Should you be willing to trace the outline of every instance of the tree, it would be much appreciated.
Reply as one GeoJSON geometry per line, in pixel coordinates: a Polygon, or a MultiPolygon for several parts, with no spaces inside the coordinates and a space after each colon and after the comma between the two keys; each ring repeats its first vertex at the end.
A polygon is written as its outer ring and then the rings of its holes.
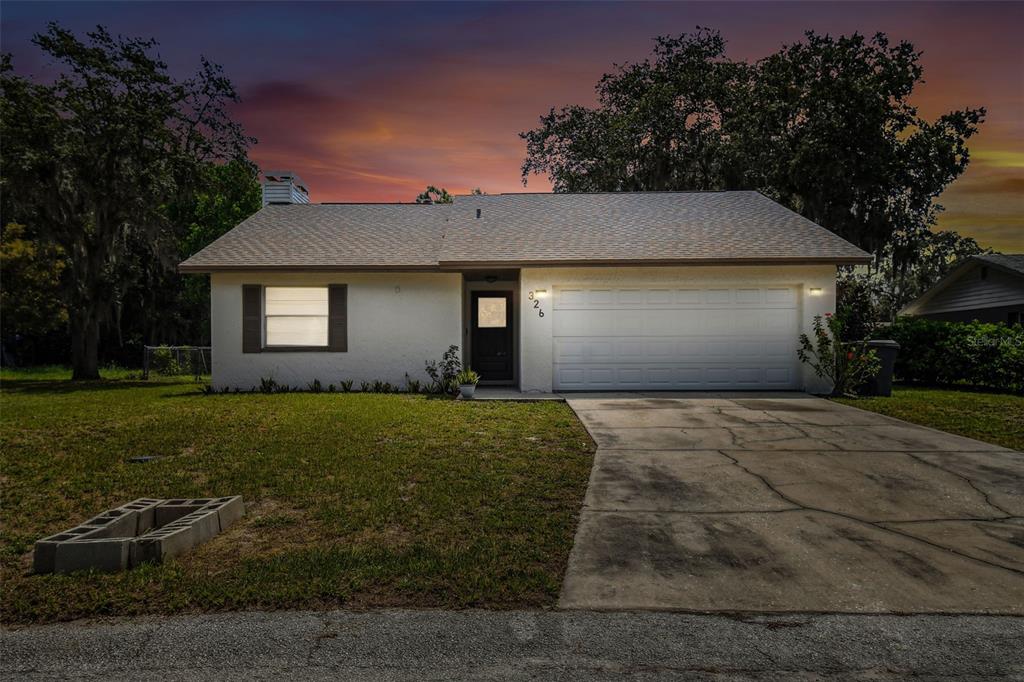
{"type": "Polygon", "coordinates": [[[858,34],[836,38],[808,32],[804,41],[783,47],[779,52],[752,64],[727,60],[724,39],[716,32],[700,28],[695,34],[657,38],[652,61],[618,67],[599,81],[597,107],[569,106],[542,116],[538,128],[521,133],[527,148],[522,170],[524,185],[531,174],[546,174],[556,191],[756,189],[880,257],[888,247],[897,266],[902,268],[915,254],[898,245],[918,240],[932,227],[940,207],[934,199],[966,169],[969,158],[966,142],[977,130],[985,109],[958,110],[930,122],[920,118],[908,99],[923,76],[918,53],[906,41],[892,46],[883,33],[868,40],[858,34]]]}
{"type": "Polygon", "coordinates": [[[0,237],[0,307],[3,311],[3,332],[5,339],[29,335],[44,334],[66,325],[68,319],[67,310],[59,296],[61,276],[66,267],[65,255],[59,247],[28,237],[25,226],[15,223],[9,223],[3,227],[0,237]]]}
{"type": "Polygon", "coordinates": [[[655,39],[654,59],[616,67],[616,71],[604,75],[596,86],[598,107],[566,106],[541,117],[539,127],[519,134],[526,141],[527,153],[522,169],[524,185],[530,174],[546,174],[556,192],[591,191],[647,191],[721,188],[724,176],[721,167],[723,139],[720,124],[732,114],[747,68],[725,59],[725,41],[717,31],[699,28],[696,33],[655,39]]]}
{"type": "MultiPolygon", "coordinates": [[[[180,243],[179,252],[182,259],[191,256],[233,228],[260,209],[262,201],[258,172],[254,165],[245,160],[236,160],[225,164],[204,164],[201,168],[201,188],[190,196],[187,205],[179,207],[173,217],[174,223],[182,226],[184,233],[180,243]]],[[[176,300],[171,307],[176,317],[169,321],[175,328],[184,330],[185,338],[192,343],[209,341],[210,333],[210,278],[190,276],[184,278],[176,277],[172,279],[176,300]]]]}
{"type": "Polygon", "coordinates": [[[33,225],[43,238],[64,250],[69,266],[60,288],[70,316],[73,379],[98,379],[98,346],[101,324],[112,318],[128,291],[148,273],[174,268],[179,242],[166,207],[183,202],[200,186],[202,164],[220,160],[243,159],[252,140],[228,117],[226,105],[238,97],[219,67],[203,59],[197,75],[180,82],[169,76],[165,63],[149,55],[156,41],[112,36],[102,26],[88,33],[86,42],[52,22],[45,33],[35,35],[33,42],[64,68],[52,84],[40,84],[13,74],[10,58],[5,55],[0,74],[3,102],[0,112],[0,135],[4,140],[3,190],[8,218],[33,225]]]}
{"type": "MultiPolygon", "coordinates": [[[[869,40],[858,34],[836,38],[807,31],[804,41],[787,46],[753,66],[743,99],[746,106],[722,127],[729,140],[729,175],[725,185],[757,189],[877,256],[901,234],[916,235],[932,226],[941,208],[934,199],[965,170],[969,159],[966,142],[976,131],[986,110],[968,109],[952,112],[930,122],[920,118],[908,99],[922,79],[921,55],[908,41],[892,45],[881,32],[869,40]]],[[[897,263],[913,257],[913,252],[893,252],[897,263]]]]}
{"type": "Polygon", "coordinates": [[[447,204],[453,202],[453,198],[446,189],[437,187],[430,185],[415,198],[415,203],[422,204],[447,204]]]}

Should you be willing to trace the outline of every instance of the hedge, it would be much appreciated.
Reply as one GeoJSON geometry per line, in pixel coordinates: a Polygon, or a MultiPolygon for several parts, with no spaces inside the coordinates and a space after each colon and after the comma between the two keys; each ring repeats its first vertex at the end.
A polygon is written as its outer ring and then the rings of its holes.
{"type": "Polygon", "coordinates": [[[1024,326],[973,322],[967,323],[939,321],[921,318],[900,318],[889,327],[877,330],[872,338],[890,338],[898,342],[901,346],[895,365],[896,378],[904,382],[934,385],[941,384],[962,384],[1016,392],[1024,392],[1024,326]]]}

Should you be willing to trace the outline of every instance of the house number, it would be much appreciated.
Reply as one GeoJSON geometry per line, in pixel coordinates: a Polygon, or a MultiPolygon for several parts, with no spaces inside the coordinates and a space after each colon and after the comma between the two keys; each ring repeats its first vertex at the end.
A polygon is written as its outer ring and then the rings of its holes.
{"type": "Polygon", "coordinates": [[[540,307],[540,301],[535,296],[534,292],[530,291],[528,294],[528,299],[533,301],[533,308],[537,310],[538,314],[538,317],[543,318],[545,315],[544,311],[540,307]]]}

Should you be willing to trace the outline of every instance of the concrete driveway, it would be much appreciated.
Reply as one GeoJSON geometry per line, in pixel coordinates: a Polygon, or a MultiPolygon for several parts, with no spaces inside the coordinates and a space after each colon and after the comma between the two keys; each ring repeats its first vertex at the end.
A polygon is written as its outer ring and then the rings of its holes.
{"type": "Polygon", "coordinates": [[[641,394],[569,396],[568,401],[599,445],[560,601],[563,608],[906,613],[927,612],[1024,614],[1024,454],[800,394],[641,394]]]}

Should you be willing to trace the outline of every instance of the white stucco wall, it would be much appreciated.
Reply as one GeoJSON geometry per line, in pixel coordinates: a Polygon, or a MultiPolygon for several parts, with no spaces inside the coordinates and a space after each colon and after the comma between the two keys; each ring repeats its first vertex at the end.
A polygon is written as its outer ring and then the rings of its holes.
{"type": "Polygon", "coordinates": [[[351,378],[354,382],[380,380],[403,386],[406,372],[413,378],[425,380],[424,361],[440,358],[449,345],[461,345],[462,277],[460,273],[295,273],[246,272],[211,274],[213,386],[247,389],[259,385],[261,378],[271,377],[279,383],[304,388],[316,378],[325,386],[351,378]],[[286,352],[242,353],[242,284],[255,284],[285,286],[327,285],[333,283],[348,284],[348,351],[343,353],[321,352],[286,352]]]}
{"type": "MultiPolygon", "coordinates": [[[[725,287],[749,285],[796,286],[799,291],[799,318],[802,332],[810,334],[813,316],[835,310],[835,266],[831,265],[787,266],[708,266],[625,268],[523,268],[520,274],[521,349],[520,370],[522,392],[551,392],[553,383],[553,353],[552,324],[555,313],[552,309],[554,288],[560,286],[636,286],[681,285],[706,286],[710,284],[725,287]],[[539,290],[546,290],[547,298],[541,300],[540,307],[545,313],[544,317],[539,316],[527,294],[539,290]],[[810,288],[821,288],[821,295],[809,296],[810,288]]],[[[832,387],[818,379],[806,365],[802,370],[803,389],[815,393],[828,392],[832,387]]],[[[794,354],[798,338],[794,337],[794,354]]]]}

